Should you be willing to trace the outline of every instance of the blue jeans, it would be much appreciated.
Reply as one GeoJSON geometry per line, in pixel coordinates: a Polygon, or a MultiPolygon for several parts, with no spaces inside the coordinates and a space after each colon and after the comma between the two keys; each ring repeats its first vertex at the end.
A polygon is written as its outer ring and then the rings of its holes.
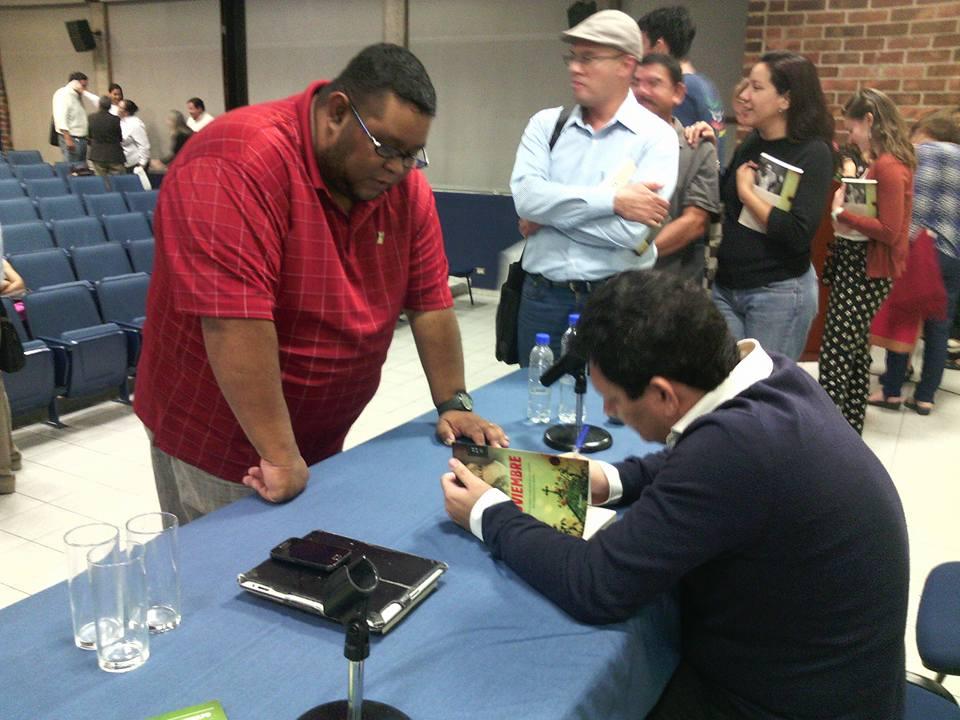
{"type": "Polygon", "coordinates": [[[581,312],[589,296],[589,291],[575,292],[568,288],[552,287],[541,278],[527,275],[524,280],[518,317],[518,354],[521,367],[528,367],[530,353],[535,343],[536,333],[547,332],[550,336],[550,345],[556,361],[560,358],[560,341],[569,324],[568,319],[569,314],[581,312]]]}
{"type": "Polygon", "coordinates": [[[73,151],[69,150],[64,139],[63,135],[59,135],[59,145],[65,162],[78,163],[86,161],[87,151],[87,140],[84,138],[74,138],[75,147],[73,151]]]}
{"type": "Polygon", "coordinates": [[[803,351],[809,330],[818,309],[818,284],[816,274],[812,266],[803,275],[785,280],[773,282],[761,287],[742,289],[729,289],[715,283],[713,289],[713,301],[725,319],[732,334],[737,341],[748,338],[756,339],[765,350],[780,353],[796,360],[803,351]]]}
{"type": "MultiPolygon", "coordinates": [[[[960,260],[948,256],[938,251],[937,254],[947,299],[945,320],[925,320],[923,328],[924,341],[923,364],[921,377],[914,391],[914,400],[933,403],[935,394],[941,382],[947,355],[947,344],[960,297],[960,260]]],[[[908,353],[899,353],[888,351],[886,357],[886,370],[880,378],[884,394],[888,397],[899,397],[906,374],[910,356],[908,353]]]]}

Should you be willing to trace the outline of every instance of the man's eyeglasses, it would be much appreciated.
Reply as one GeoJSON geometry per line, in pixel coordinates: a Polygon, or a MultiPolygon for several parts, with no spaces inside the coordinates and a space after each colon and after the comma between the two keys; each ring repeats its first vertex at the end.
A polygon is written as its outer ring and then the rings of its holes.
{"type": "Polygon", "coordinates": [[[620,53],[613,55],[602,55],[580,54],[569,52],[562,56],[564,64],[568,67],[575,62],[583,67],[587,67],[596,62],[604,60],[611,60],[621,58],[625,53],[620,53]]]}
{"type": "Polygon", "coordinates": [[[372,135],[361,118],[353,103],[349,100],[351,109],[360,126],[372,143],[377,155],[387,160],[400,158],[404,168],[413,168],[422,169],[428,166],[429,162],[425,148],[421,148],[413,153],[407,153],[389,145],[383,144],[372,135]]]}

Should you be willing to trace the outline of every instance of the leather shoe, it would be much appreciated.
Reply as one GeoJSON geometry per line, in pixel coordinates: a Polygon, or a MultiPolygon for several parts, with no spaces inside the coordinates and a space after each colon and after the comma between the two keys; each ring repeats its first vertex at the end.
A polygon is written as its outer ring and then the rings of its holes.
{"type": "Polygon", "coordinates": [[[904,405],[918,414],[922,416],[929,416],[932,410],[932,403],[925,403],[921,404],[913,398],[909,398],[904,401],[904,405]]]}
{"type": "Polygon", "coordinates": [[[890,410],[899,410],[901,406],[901,401],[890,401],[885,395],[880,398],[867,398],[867,404],[871,406],[879,407],[890,410]]]}

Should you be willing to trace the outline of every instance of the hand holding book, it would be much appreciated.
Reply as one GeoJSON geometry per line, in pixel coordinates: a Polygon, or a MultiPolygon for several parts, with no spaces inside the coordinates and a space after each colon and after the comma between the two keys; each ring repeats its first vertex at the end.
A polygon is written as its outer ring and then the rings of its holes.
{"type": "Polygon", "coordinates": [[[761,153],[758,162],[747,162],[737,167],[736,178],[738,194],[744,206],[737,221],[742,225],[762,233],[766,233],[766,226],[770,213],[774,207],[786,212],[790,211],[803,173],[802,169],[788,164],[766,153],[761,153]]]}

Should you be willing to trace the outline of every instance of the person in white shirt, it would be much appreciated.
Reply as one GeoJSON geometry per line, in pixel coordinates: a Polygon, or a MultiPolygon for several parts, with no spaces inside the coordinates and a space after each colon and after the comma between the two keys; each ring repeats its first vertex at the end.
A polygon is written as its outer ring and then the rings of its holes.
{"type": "Polygon", "coordinates": [[[66,162],[82,162],[86,159],[88,127],[87,114],[81,98],[87,96],[95,105],[98,101],[98,96],[87,91],[88,78],[83,72],[74,72],[69,75],[68,83],[55,92],[52,99],[53,120],[56,131],[59,135],[59,145],[66,162]]]}
{"type": "Polygon", "coordinates": [[[187,101],[186,108],[188,112],[187,125],[193,132],[198,132],[214,120],[214,116],[206,112],[203,100],[198,97],[193,97],[187,101]]]}
{"type": "Polygon", "coordinates": [[[150,144],[145,124],[136,114],[139,109],[135,102],[129,99],[121,99],[118,106],[121,122],[122,144],[125,158],[125,166],[128,172],[133,172],[137,166],[145,168],[149,165],[150,155],[150,144]]]}

